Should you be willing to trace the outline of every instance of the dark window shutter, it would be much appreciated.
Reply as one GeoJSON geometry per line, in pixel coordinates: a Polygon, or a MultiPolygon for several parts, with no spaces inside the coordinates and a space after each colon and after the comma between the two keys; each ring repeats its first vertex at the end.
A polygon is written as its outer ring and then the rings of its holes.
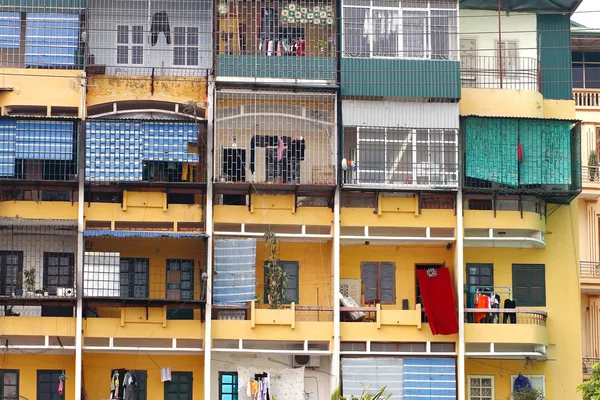
{"type": "Polygon", "coordinates": [[[378,267],[376,263],[366,263],[362,263],[361,270],[361,283],[365,288],[364,293],[366,303],[367,302],[377,299],[378,295],[378,267]]]}
{"type": "Polygon", "coordinates": [[[545,270],[544,266],[540,265],[530,266],[530,305],[535,306],[546,306],[545,291],[545,270]]]}
{"type": "Polygon", "coordinates": [[[395,304],[396,300],[395,295],[395,265],[392,263],[380,263],[379,267],[380,281],[380,300],[382,304],[395,304]]]}
{"type": "Polygon", "coordinates": [[[517,306],[546,306],[545,291],[545,265],[513,265],[513,280],[514,298],[516,301],[517,306]]]}
{"type": "Polygon", "coordinates": [[[283,261],[281,263],[283,271],[286,275],[285,303],[288,304],[293,302],[297,304],[299,301],[299,262],[283,261]]]}

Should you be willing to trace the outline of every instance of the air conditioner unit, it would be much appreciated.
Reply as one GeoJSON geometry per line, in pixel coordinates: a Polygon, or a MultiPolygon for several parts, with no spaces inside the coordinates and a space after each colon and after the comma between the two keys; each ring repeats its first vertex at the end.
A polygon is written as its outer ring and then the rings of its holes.
{"type": "Polygon", "coordinates": [[[534,348],[534,352],[543,354],[544,355],[548,354],[547,353],[547,346],[543,345],[535,345],[534,348]]]}
{"type": "Polygon", "coordinates": [[[351,297],[359,306],[361,303],[361,279],[340,279],[340,293],[345,297],[351,297]]]}
{"type": "Polygon", "coordinates": [[[293,366],[295,367],[299,367],[303,366],[308,367],[319,367],[320,365],[320,356],[308,355],[294,355],[293,360],[293,366]]]}

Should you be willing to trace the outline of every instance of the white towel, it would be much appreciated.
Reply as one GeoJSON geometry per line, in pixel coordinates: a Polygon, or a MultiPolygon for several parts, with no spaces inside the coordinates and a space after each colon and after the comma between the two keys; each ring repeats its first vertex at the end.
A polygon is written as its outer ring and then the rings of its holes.
{"type": "Polygon", "coordinates": [[[171,381],[171,368],[169,367],[162,367],[161,370],[161,381],[163,382],[167,381],[171,381]]]}

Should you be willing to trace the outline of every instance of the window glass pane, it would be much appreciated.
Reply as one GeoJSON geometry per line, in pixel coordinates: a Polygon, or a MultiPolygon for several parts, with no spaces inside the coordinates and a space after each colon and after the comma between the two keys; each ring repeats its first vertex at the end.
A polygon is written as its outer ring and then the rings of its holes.
{"type": "Polygon", "coordinates": [[[344,34],[343,38],[344,50],[344,55],[347,57],[361,57],[365,58],[370,56],[369,43],[369,39],[373,37],[365,34],[365,25],[368,32],[370,23],[369,16],[369,9],[365,8],[343,8],[343,24],[344,34]]]}
{"type": "Polygon", "coordinates": [[[120,44],[128,44],[129,42],[129,28],[130,27],[121,25],[117,27],[117,43],[120,44]]]}
{"type": "Polygon", "coordinates": [[[198,46],[199,35],[198,32],[198,28],[194,27],[189,27],[187,30],[187,45],[190,46],[198,46]]]}
{"type": "Polygon", "coordinates": [[[174,65],[185,65],[185,47],[175,47],[174,50],[174,57],[173,61],[174,65]]]}
{"type": "Polygon", "coordinates": [[[596,67],[591,67],[588,65],[586,65],[585,74],[585,87],[588,88],[592,88],[596,89],[600,88],[600,66],[596,67]]]}
{"type": "Polygon", "coordinates": [[[144,38],[143,30],[143,26],[132,26],[132,38],[131,43],[134,44],[143,44],[143,36],[144,38]]]}
{"type": "Polygon", "coordinates": [[[403,42],[404,50],[403,57],[410,58],[425,58],[427,22],[428,13],[419,11],[405,11],[403,14],[403,42]]]}
{"type": "Polygon", "coordinates": [[[184,27],[175,27],[174,30],[174,45],[177,46],[185,46],[186,35],[186,31],[184,27]]]}
{"type": "Polygon", "coordinates": [[[400,28],[399,11],[393,10],[373,10],[373,17],[372,21],[374,34],[373,37],[373,55],[377,57],[398,57],[398,35],[400,28]]]}
{"type": "Polygon", "coordinates": [[[456,26],[454,22],[456,19],[456,12],[450,11],[434,11],[431,12],[431,36],[432,58],[446,60],[451,59],[455,59],[456,55],[450,53],[451,49],[451,42],[456,40],[455,34],[456,32],[456,26]]]}
{"type": "Polygon", "coordinates": [[[198,65],[198,55],[199,51],[198,48],[190,47],[187,50],[187,65],[198,65]]]}
{"type": "Polygon", "coordinates": [[[128,47],[126,46],[117,46],[117,63],[120,64],[128,64],[128,47]]]}

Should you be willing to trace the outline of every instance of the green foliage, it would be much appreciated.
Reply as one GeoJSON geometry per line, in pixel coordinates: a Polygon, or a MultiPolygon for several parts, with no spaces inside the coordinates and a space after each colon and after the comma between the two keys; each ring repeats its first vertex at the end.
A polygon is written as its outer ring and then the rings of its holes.
{"type": "Polygon", "coordinates": [[[578,386],[577,390],[581,393],[584,400],[600,400],[600,363],[595,363],[592,369],[592,374],[589,380],[583,383],[578,386]]]}
{"type": "Polygon", "coordinates": [[[30,292],[34,292],[36,284],[36,271],[33,267],[28,270],[24,270],[24,277],[25,289],[30,292]]]}
{"type": "Polygon", "coordinates": [[[591,151],[590,152],[588,158],[588,166],[597,166],[598,164],[597,155],[595,151],[593,150],[591,151]]]}
{"type": "Polygon", "coordinates": [[[331,396],[331,400],[388,400],[392,396],[391,392],[384,396],[383,394],[386,390],[386,386],[382,387],[375,395],[371,395],[371,393],[365,388],[362,393],[360,397],[351,396],[349,397],[342,397],[340,394],[340,387],[338,386],[333,392],[331,396]]]}
{"type": "Polygon", "coordinates": [[[511,400],[544,400],[544,397],[542,392],[536,389],[532,388],[533,389],[523,389],[516,391],[513,392],[509,398],[511,400]]]}
{"type": "Polygon", "coordinates": [[[268,304],[271,309],[279,309],[283,308],[285,301],[285,292],[287,284],[287,277],[281,266],[280,260],[278,256],[279,242],[275,234],[270,230],[265,233],[265,244],[268,250],[269,255],[265,266],[266,282],[268,286],[268,304]]]}

